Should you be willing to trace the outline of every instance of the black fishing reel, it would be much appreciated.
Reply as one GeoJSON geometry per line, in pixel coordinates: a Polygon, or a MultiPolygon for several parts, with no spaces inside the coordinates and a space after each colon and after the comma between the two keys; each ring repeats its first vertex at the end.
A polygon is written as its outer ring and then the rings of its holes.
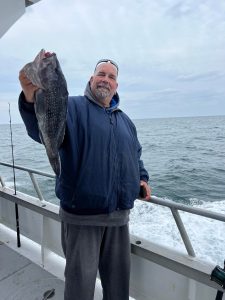
{"type": "Polygon", "coordinates": [[[217,265],[213,270],[211,274],[211,275],[210,279],[215,282],[219,284],[224,290],[225,288],[225,269],[224,269],[217,265]]]}

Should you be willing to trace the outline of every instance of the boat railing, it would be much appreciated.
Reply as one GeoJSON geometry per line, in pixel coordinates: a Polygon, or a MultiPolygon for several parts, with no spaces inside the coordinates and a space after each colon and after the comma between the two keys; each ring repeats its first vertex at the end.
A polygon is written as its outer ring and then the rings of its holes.
{"type": "MultiPolygon", "coordinates": [[[[37,180],[35,176],[36,175],[38,175],[54,179],[55,177],[55,175],[34,169],[23,167],[24,166],[14,165],[14,166],[11,164],[3,162],[0,161],[0,165],[8,167],[17,169],[28,173],[30,177],[34,188],[37,194],[39,200],[43,202],[44,198],[37,180]]],[[[5,185],[5,183],[1,175],[0,176],[0,181],[2,186],[4,187],[5,185]]]]}
{"type": "MultiPolygon", "coordinates": [[[[195,252],[182,219],[179,211],[187,212],[188,213],[193,214],[220,221],[225,222],[225,215],[220,213],[215,212],[200,208],[198,208],[182,204],[169,200],[162,199],[155,196],[151,196],[151,203],[165,207],[169,208],[171,212],[176,224],[187,252],[190,257],[196,257],[195,252]]],[[[44,176],[50,178],[54,179],[55,175],[37,170],[17,165],[14,165],[0,161],[0,165],[7,167],[14,168],[28,173],[31,179],[34,188],[40,201],[44,201],[44,198],[37,180],[35,176],[36,175],[44,176]]],[[[1,175],[0,177],[0,182],[3,188],[5,184],[1,175]]]]}

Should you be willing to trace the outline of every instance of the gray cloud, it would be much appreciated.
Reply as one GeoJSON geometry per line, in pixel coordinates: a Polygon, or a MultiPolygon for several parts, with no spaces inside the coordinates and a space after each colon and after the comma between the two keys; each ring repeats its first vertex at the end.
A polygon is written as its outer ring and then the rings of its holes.
{"type": "Polygon", "coordinates": [[[225,77],[225,73],[220,71],[212,71],[203,73],[195,74],[189,74],[181,75],[176,79],[179,81],[192,81],[209,80],[213,80],[218,79],[222,77],[223,78],[225,77]]]}
{"type": "Polygon", "coordinates": [[[174,18],[180,18],[184,16],[189,15],[193,13],[193,9],[189,2],[187,1],[180,1],[178,2],[172,6],[166,11],[166,15],[170,16],[174,18]]]}

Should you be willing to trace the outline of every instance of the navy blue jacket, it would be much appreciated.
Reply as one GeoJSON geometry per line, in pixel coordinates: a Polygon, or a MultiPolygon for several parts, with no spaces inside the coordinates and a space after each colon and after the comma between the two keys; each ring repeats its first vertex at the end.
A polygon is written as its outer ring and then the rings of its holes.
{"type": "MultiPolygon", "coordinates": [[[[60,201],[61,206],[65,211],[76,214],[96,214],[109,213],[119,209],[129,209],[133,207],[134,201],[138,196],[140,187],[140,180],[148,181],[148,174],[143,165],[143,163],[140,159],[141,153],[141,147],[138,141],[135,126],[125,113],[118,109],[119,98],[118,93],[113,100],[110,108],[104,108],[97,104],[91,97],[83,96],[69,97],[65,137],[59,151],[61,162],[61,172],[60,176],[56,178],[56,194],[60,201]]],[[[25,102],[23,92],[19,100],[19,107],[22,117],[27,129],[29,136],[36,141],[40,142],[38,127],[33,105],[25,102]]]]}

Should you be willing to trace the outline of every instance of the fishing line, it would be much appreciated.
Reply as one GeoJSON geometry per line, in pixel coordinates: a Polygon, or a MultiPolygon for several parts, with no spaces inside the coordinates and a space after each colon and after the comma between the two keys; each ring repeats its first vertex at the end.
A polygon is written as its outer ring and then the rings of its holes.
{"type": "Polygon", "coordinates": [[[14,155],[14,149],[13,140],[12,133],[12,129],[11,114],[10,103],[8,103],[9,105],[9,115],[10,129],[11,145],[12,162],[13,164],[13,172],[14,188],[14,195],[16,195],[16,183],[15,170],[14,155]]]}
{"type": "MultiPolygon", "coordinates": [[[[13,143],[12,130],[11,114],[10,103],[8,103],[9,105],[9,117],[10,127],[11,145],[11,150],[12,156],[13,170],[14,188],[14,195],[16,195],[16,178],[15,174],[14,151],[13,143]]],[[[21,245],[20,239],[20,235],[19,218],[18,205],[19,204],[15,203],[15,207],[16,223],[17,241],[17,247],[20,247],[21,245]]]]}

